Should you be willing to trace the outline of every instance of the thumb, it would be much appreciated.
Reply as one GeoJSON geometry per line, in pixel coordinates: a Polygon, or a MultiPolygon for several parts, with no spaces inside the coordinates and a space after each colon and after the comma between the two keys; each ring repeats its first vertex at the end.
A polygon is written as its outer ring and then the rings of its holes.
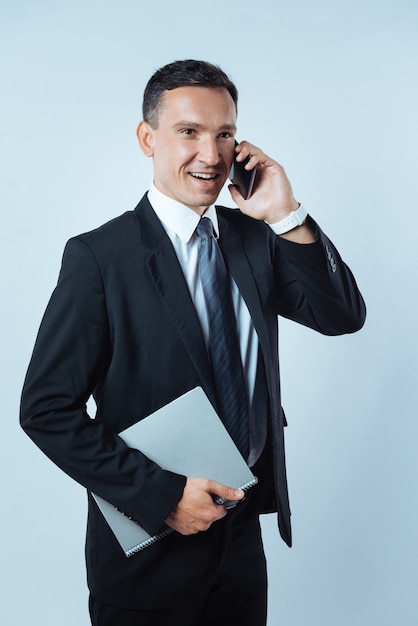
{"type": "Polygon", "coordinates": [[[210,492],[214,495],[218,496],[226,500],[241,500],[244,496],[244,491],[241,489],[237,489],[230,487],[211,481],[209,487],[210,492]]]}
{"type": "Polygon", "coordinates": [[[235,185],[231,184],[229,186],[228,184],[228,189],[231,195],[233,201],[237,204],[240,209],[242,207],[240,206],[245,200],[235,185]]]}

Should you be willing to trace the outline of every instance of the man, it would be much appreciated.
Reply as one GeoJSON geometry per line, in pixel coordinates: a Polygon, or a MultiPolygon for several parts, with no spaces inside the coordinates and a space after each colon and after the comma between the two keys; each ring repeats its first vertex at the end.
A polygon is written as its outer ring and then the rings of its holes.
{"type": "Polygon", "coordinates": [[[97,229],[68,241],[60,275],[40,329],[22,395],[21,422],[26,432],[55,463],[90,491],[86,552],[91,622],[97,625],[260,625],[266,622],[266,571],[258,518],[260,513],[277,511],[281,536],[291,546],[290,515],[287,493],[283,440],[284,415],[280,403],[277,334],[278,313],[329,335],[354,332],[364,324],[365,308],[353,276],[330,241],[296,201],[283,167],[245,140],[235,147],[237,89],[218,67],[199,61],[178,61],[162,68],[151,78],[144,93],[143,118],[136,131],[142,152],[153,159],[154,183],[137,207],[97,229]],[[233,356],[224,376],[234,368],[243,379],[236,392],[244,390],[246,407],[239,410],[239,425],[246,439],[241,449],[259,482],[243,500],[243,493],[200,477],[185,477],[164,470],[137,450],[127,448],[117,433],[200,384],[232,432],[223,402],[237,394],[221,392],[213,318],[227,301],[211,306],[207,295],[202,224],[209,228],[207,239],[227,279],[227,295],[236,329],[220,348],[233,356]],[[176,532],[131,558],[126,558],[90,494],[96,493],[141,524],[152,535],[168,524],[176,532]],[[232,185],[229,192],[240,210],[213,206],[235,160],[242,163],[248,158],[247,171],[257,167],[254,191],[246,201],[232,185]],[[231,511],[214,503],[213,494],[241,502],[231,511]],[[84,406],[92,393],[97,403],[96,419],[90,419],[84,406]]]}

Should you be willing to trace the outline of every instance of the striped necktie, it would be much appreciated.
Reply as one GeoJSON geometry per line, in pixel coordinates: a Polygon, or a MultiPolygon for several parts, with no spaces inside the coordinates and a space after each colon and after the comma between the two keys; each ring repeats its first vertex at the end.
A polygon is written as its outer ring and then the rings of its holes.
{"type": "Polygon", "coordinates": [[[209,344],[208,348],[215,383],[218,409],[221,419],[244,458],[248,459],[249,449],[249,427],[248,408],[243,371],[238,341],[235,315],[232,302],[230,279],[223,258],[222,253],[213,235],[213,229],[211,219],[202,217],[195,231],[200,238],[199,257],[199,270],[209,324],[209,344]]]}

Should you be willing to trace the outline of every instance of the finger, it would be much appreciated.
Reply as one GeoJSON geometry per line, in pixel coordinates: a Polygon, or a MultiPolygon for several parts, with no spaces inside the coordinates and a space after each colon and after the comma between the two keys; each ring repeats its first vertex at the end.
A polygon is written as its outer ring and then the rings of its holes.
{"type": "Polygon", "coordinates": [[[243,141],[235,147],[236,155],[236,160],[241,162],[248,158],[258,150],[255,146],[246,141],[243,141]]]}
{"type": "Polygon", "coordinates": [[[236,187],[232,184],[230,184],[229,186],[228,184],[228,189],[234,202],[240,207],[245,200],[241,194],[236,187]]]}
{"type": "Polygon", "coordinates": [[[249,158],[248,162],[244,166],[246,170],[250,170],[254,169],[257,165],[264,163],[266,159],[264,153],[260,152],[259,153],[253,154],[248,157],[249,158]]]}
{"type": "Polygon", "coordinates": [[[236,159],[239,163],[248,160],[248,161],[245,165],[245,169],[250,170],[254,168],[257,164],[264,163],[267,158],[263,151],[256,146],[246,141],[243,141],[235,147],[237,154],[236,159]]]}
{"type": "Polygon", "coordinates": [[[201,531],[190,524],[188,524],[170,515],[164,522],[172,529],[181,534],[186,536],[196,534],[201,531]]]}
{"type": "Polygon", "coordinates": [[[217,483],[213,481],[210,481],[209,486],[210,493],[211,493],[227,500],[239,500],[243,499],[244,495],[244,491],[241,489],[237,489],[217,483]]]}

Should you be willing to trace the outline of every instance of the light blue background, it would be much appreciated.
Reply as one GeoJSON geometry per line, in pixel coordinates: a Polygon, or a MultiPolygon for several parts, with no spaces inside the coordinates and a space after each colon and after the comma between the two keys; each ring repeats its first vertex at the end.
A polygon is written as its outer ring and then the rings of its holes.
{"type": "Polygon", "coordinates": [[[411,0],[316,0],[213,0],[207,4],[189,0],[61,1],[2,1],[0,12],[0,98],[1,314],[2,482],[0,620],[6,626],[88,626],[83,550],[86,502],[84,491],[46,460],[17,426],[19,395],[40,319],[58,275],[62,249],[68,237],[96,226],[135,205],[151,180],[151,163],[140,154],[134,135],[144,86],[154,69],[177,58],[203,58],[222,65],[240,89],[239,138],[248,138],[285,165],[296,194],[336,244],[355,273],[368,305],[368,322],[359,334],[331,339],[285,321],[281,327],[281,363],[284,405],[290,424],[286,434],[295,546],[290,551],[279,539],[274,515],[262,521],[270,573],[269,626],[416,626],[417,622],[417,371],[417,274],[418,4],[411,0]]]}

